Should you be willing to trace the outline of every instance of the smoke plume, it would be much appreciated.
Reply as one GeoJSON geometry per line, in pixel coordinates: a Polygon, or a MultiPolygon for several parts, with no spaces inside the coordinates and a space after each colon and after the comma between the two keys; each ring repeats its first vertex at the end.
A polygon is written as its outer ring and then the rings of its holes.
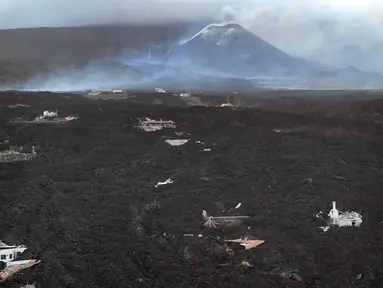
{"type": "Polygon", "coordinates": [[[303,1],[297,0],[274,1],[258,0],[243,1],[242,5],[233,6],[232,12],[236,21],[270,43],[287,53],[327,64],[343,66],[355,66],[359,68],[383,72],[383,55],[378,51],[383,51],[383,32],[381,28],[383,24],[383,2],[379,0],[307,0],[303,1]]]}
{"type": "Polygon", "coordinates": [[[236,11],[230,6],[225,6],[222,8],[221,17],[223,22],[228,22],[226,23],[235,22],[236,18],[236,11]]]}

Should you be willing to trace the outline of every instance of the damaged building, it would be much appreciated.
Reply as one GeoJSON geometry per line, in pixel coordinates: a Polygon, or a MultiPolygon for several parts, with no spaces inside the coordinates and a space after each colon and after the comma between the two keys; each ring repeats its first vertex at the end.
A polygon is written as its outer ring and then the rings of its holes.
{"type": "Polygon", "coordinates": [[[66,122],[76,120],[78,117],[74,115],[71,115],[63,118],[59,116],[57,111],[53,112],[48,111],[44,111],[42,115],[38,115],[34,120],[36,122],[66,122]]]}
{"type": "Polygon", "coordinates": [[[147,118],[144,120],[140,120],[138,125],[136,126],[139,128],[147,132],[160,130],[166,128],[176,128],[176,125],[174,121],[170,120],[165,120],[159,119],[161,120],[155,120],[147,118]]]}
{"type": "Polygon", "coordinates": [[[0,272],[0,281],[4,281],[16,273],[20,271],[31,267],[41,262],[41,261],[36,259],[20,260],[19,259],[24,251],[28,249],[25,245],[9,245],[0,240],[0,265],[1,263],[0,272]]]}
{"type": "Polygon", "coordinates": [[[7,163],[14,162],[27,161],[31,160],[37,156],[36,150],[34,145],[30,144],[26,144],[26,145],[20,147],[11,145],[10,144],[9,140],[4,140],[6,141],[0,142],[0,163],[7,163]]]}
{"type": "Polygon", "coordinates": [[[51,111],[45,110],[41,115],[37,115],[33,120],[27,120],[19,117],[14,119],[10,121],[10,123],[17,124],[38,124],[49,123],[54,124],[65,123],[78,119],[78,115],[70,115],[66,117],[60,117],[57,111],[51,111]]]}

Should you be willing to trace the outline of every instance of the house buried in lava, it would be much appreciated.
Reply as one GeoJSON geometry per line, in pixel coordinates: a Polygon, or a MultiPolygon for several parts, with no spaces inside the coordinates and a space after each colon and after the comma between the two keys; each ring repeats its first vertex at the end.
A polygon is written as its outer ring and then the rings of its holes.
{"type": "Polygon", "coordinates": [[[71,115],[64,118],[59,117],[57,110],[56,112],[44,111],[42,115],[38,115],[34,120],[36,122],[66,122],[71,121],[77,119],[77,116],[71,115]]]}
{"type": "Polygon", "coordinates": [[[22,260],[18,260],[21,256],[24,251],[28,249],[25,245],[8,245],[0,240],[0,262],[2,265],[0,273],[0,281],[5,281],[11,276],[20,271],[31,267],[41,262],[41,261],[34,259],[22,260]]]}
{"type": "Polygon", "coordinates": [[[13,145],[11,145],[9,140],[5,138],[5,140],[0,137],[0,163],[15,162],[26,161],[31,160],[37,156],[35,146],[28,144],[25,145],[20,147],[13,145]]]}
{"type": "Polygon", "coordinates": [[[165,120],[159,119],[161,120],[155,120],[147,118],[144,120],[140,120],[138,125],[136,126],[139,128],[147,132],[160,130],[164,128],[176,128],[175,122],[171,120],[165,120]]]}
{"type": "Polygon", "coordinates": [[[336,203],[334,200],[332,203],[332,208],[328,214],[329,218],[329,224],[341,227],[348,227],[346,226],[359,227],[362,223],[362,215],[354,211],[348,212],[350,211],[344,212],[339,211],[336,207],[336,203]]]}
{"type": "Polygon", "coordinates": [[[10,121],[10,123],[19,124],[17,123],[24,124],[40,124],[49,123],[54,124],[63,123],[67,123],[74,120],[78,119],[78,115],[70,115],[66,117],[61,117],[59,116],[57,111],[51,111],[45,110],[41,115],[37,115],[33,120],[28,120],[21,118],[17,118],[10,121]]]}

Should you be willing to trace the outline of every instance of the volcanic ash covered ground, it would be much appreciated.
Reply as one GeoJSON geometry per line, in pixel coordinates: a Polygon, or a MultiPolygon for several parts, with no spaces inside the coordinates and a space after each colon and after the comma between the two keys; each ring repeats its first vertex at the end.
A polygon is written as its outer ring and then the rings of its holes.
{"type": "Polygon", "coordinates": [[[21,97],[1,95],[0,99],[2,118],[0,130],[16,145],[34,144],[37,155],[33,160],[16,163],[0,163],[1,239],[7,243],[24,243],[41,263],[14,276],[11,283],[36,283],[36,287],[304,287],[383,287],[383,198],[382,187],[383,161],[382,100],[376,100],[338,105],[334,113],[334,103],[310,104],[300,111],[293,111],[300,100],[291,100],[289,106],[284,104],[245,110],[213,107],[195,107],[189,108],[141,106],[122,101],[92,101],[79,97],[36,94],[21,97]],[[12,118],[41,113],[47,109],[57,109],[61,115],[79,114],[79,119],[66,124],[17,125],[6,123],[12,118]],[[340,211],[356,211],[364,216],[361,227],[332,227],[326,232],[321,231],[333,200],[340,211]],[[250,216],[232,227],[224,228],[204,227],[203,210],[213,216],[250,216]],[[151,132],[142,131],[134,127],[140,117],[175,121],[177,127],[151,132]],[[247,250],[241,245],[224,241],[245,237],[264,240],[263,244],[247,250]],[[170,146],[165,139],[190,139],[184,146],[170,146]],[[31,105],[12,109],[7,106],[16,103],[31,105]],[[172,183],[154,186],[170,178],[172,183]],[[315,215],[323,211],[323,219],[315,215]]]}

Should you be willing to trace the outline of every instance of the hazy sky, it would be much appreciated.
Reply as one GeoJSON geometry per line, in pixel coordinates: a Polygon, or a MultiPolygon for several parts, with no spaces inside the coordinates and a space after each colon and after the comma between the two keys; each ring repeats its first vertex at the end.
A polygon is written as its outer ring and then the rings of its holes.
{"type": "Polygon", "coordinates": [[[212,17],[219,19],[225,18],[241,24],[267,41],[281,49],[291,54],[323,62],[347,65],[352,64],[360,67],[383,71],[383,0],[0,0],[0,28],[36,27],[41,26],[74,26],[90,24],[102,24],[114,22],[139,23],[146,23],[165,22],[171,20],[202,20],[212,17]]]}

